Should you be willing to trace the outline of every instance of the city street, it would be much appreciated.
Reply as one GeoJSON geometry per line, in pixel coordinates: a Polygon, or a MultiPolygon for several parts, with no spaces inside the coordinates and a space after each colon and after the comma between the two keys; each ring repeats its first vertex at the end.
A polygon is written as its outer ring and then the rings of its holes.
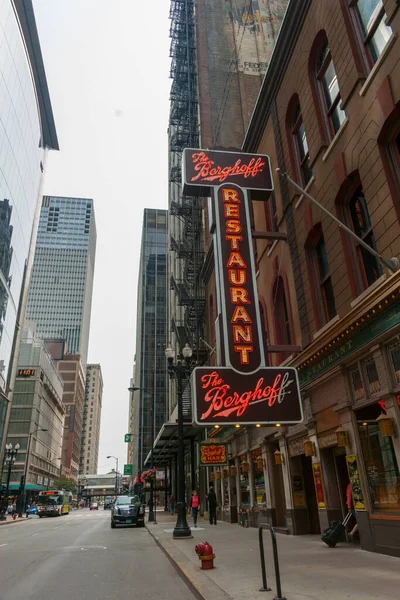
{"type": "Polygon", "coordinates": [[[7,525],[0,527],[0,600],[68,600],[72,598],[90,600],[130,600],[134,598],[152,599],[159,598],[178,598],[182,600],[191,600],[193,596],[145,528],[110,528],[110,511],[91,511],[84,509],[63,517],[46,519],[30,518],[28,522],[7,525]]]}

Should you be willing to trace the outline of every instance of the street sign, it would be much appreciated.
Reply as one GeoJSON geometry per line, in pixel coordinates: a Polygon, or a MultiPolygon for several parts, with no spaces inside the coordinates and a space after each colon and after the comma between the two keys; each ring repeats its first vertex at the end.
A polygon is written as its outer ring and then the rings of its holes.
{"type": "Polygon", "coordinates": [[[130,443],[131,441],[131,435],[133,434],[125,434],[124,439],[124,440],[126,443],[130,443]]]}
{"type": "Polygon", "coordinates": [[[133,471],[133,465],[131,464],[125,464],[124,467],[124,475],[132,475],[133,471]]]}

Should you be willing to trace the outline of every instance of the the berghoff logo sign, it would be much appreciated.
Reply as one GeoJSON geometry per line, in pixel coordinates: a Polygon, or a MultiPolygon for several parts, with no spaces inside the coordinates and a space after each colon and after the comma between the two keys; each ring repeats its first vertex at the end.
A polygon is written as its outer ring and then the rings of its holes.
{"type": "Polygon", "coordinates": [[[196,368],[192,374],[193,384],[194,419],[198,425],[210,426],[215,425],[278,423],[299,423],[302,417],[297,371],[290,368],[279,369],[266,367],[264,340],[265,333],[261,321],[258,298],[251,226],[249,190],[258,190],[258,199],[267,198],[273,187],[269,156],[262,155],[209,150],[185,149],[183,155],[183,194],[211,195],[214,208],[210,217],[215,218],[215,266],[218,309],[219,356],[222,366],[196,368]]]}

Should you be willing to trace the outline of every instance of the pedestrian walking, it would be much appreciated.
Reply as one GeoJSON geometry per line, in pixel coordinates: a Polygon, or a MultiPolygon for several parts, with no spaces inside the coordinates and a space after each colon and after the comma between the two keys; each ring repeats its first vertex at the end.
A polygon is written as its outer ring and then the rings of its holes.
{"type": "Polygon", "coordinates": [[[175,506],[176,502],[175,498],[171,493],[171,496],[169,498],[169,506],[170,514],[173,515],[174,515],[175,511],[175,506]]]}
{"type": "Polygon", "coordinates": [[[10,503],[7,508],[7,514],[11,517],[12,517],[14,508],[13,509],[13,505],[10,503]]]}
{"type": "Polygon", "coordinates": [[[353,496],[352,491],[352,487],[351,483],[349,483],[346,490],[346,505],[348,510],[349,511],[347,512],[352,514],[354,519],[356,522],[352,529],[349,533],[349,536],[352,541],[354,541],[354,537],[358,530],[358,525],[356,519],[356,515],[354,507],[353,496]]]}
{"type": "Polygon", "coordinates": [[[200,501],[196,491],[195,489],[192,493],[192,495],[190,503],[190,507],[192,511],[192,514],[194,523],[194,527],[197,528],[197,521],[198,513],[200,505],[200,501]]]}
{"type": "Polygon", "coordinates": [[[29,502],[28,504],[27,502],[25,510],[26,514],[26,518],[28,518],[29,514],[30,506],[29,502]]]}
{"type": "Polygon", "coordinates": [[[213,486],[210,486],[209,491],[207,495],[208,504],[209,506],[209,516],[210,524],[217,524],[216,513],[217,503],[217,499],[213,486]]]}

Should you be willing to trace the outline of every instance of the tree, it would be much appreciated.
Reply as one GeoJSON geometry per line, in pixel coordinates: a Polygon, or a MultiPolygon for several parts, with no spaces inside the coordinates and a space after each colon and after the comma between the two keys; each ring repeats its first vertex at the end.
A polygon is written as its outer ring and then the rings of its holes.
{"type": "Polygon", "coordinates": [[[63,489],[67,491],[72,491],[72,492],[77,490],[77,482],[74,480],[70,478],[65,477],[61,477],[56,480],[55,479],[54,486],[55,488],[61,490],[63,489]]]}

